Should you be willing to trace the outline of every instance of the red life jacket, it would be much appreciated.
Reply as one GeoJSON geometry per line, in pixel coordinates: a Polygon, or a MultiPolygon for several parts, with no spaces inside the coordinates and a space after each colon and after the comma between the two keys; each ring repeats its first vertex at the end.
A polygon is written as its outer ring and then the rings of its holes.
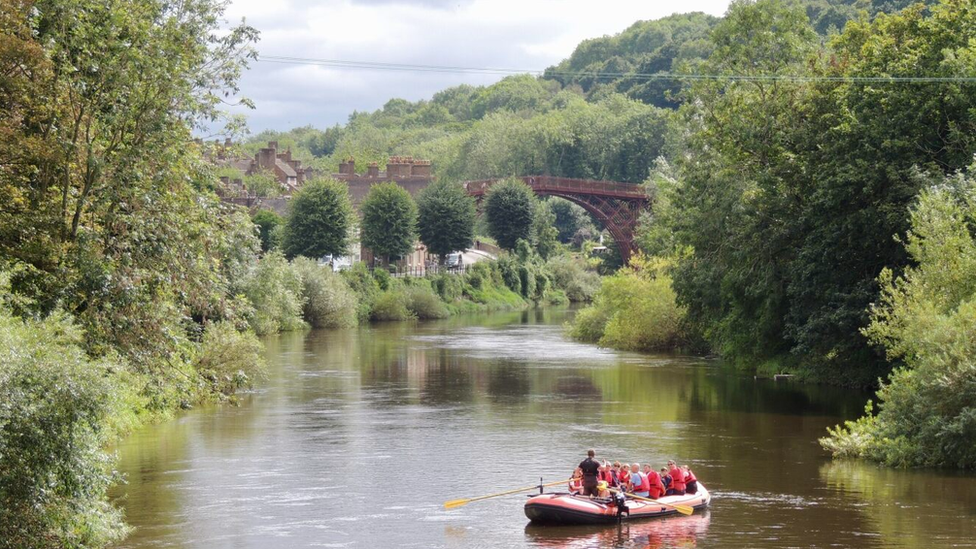
{"type": "Polygon", "coordinates": [[[642,476],[643,481],[641,486],[640,489],[641,492],[646,492],[650,490],[650,481],[648,477],[648,473],[643,473],[642,476]]]}
{"type": "Polygon", "coordinates": [[[679,467],[674,467],[670,469],[669,473],[672,479],[671,489],[674,489],[675,491],[683,493],[686,489],[685,478],[683,471],[679,467]]]}
{"type": "Polygon", "coordinates": [[[571,478],[569,481],[569,491],[575,493],[582,492],[583,487],[582,484],[582,478],[571,478]]]}
{"type": "Polygon", "coordinates": [[[686,484],[690,484],[692,482],[696,482],[697,480],[693,472],[689,469],[685,477],[685,482],[686,484]]]}
{"type": "Polygon", "coordinates": [[[621,471],[618,478],[620,485],[623,485],[629,482],[630,475],[630,471],[621,471]]]}
{"type": "Polygon", "coordinates": [[[658,472],[653,470],[647,474],[649,486],[649,497],[653,499],[661,498],[665,491],[662,480],[658,472]]]}

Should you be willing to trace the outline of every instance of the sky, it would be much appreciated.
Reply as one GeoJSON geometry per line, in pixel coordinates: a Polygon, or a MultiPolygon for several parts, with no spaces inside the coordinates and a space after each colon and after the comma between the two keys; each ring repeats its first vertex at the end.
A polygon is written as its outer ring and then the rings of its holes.
{"type": "MultiPolygon", "coordinates": [[[[568,57],[578,43],[587,38],[617,34],[638,20],[655,19],[675,13],[699,11],[722,16],[729,0],[685,0],[681,2],[593,0],[233,0],[225,15],[231,23],[243,19],[262,33],[257,48],[261,55],[354,61],[535,70],[541,70],[568,57]]],[[[242,94],[255,102],[256,110],[243,110],[252,134],[265,129],[284,130],[307,125],[323,128],[345,122],[353,111],[374,111],[395,96],[413,101],[430,98],[437,91],[460,84],[484,85],[499,81],[504,75],[384,71],[281,64],[255,61],[241,80],[242,94]]]]}

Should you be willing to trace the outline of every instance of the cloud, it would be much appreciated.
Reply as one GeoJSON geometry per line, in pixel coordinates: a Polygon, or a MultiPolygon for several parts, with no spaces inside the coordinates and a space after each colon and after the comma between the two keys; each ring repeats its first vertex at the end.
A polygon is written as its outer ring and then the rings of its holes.
{"type": "MultiPolygon", "coordinates": [[[[617,33],[639,20],[663,17],[674,11],[656,2],[569,0],[287,0],[279,2],[264,0],[235,0],[228,9],[227,16],[232,22],[244,18],[261,32],[260,54],[306,58],[414,64],[540,70],[568,56],[582,39],[617,33]]],[[[428,98],[441,89],[463,83],[483,86],[501,79],[500,75],[383,71],[276,64],[265,61],[254,63],[241,82],[242,93],[256,103],[257,109],[246,112],[253,131],[269,128],[283,130],[307,124],[323,127],[345,122],[351,112],[377,109],[393,96],[413,100],[428,98]]],[[[701,11],[720,16],[729,0],[688,0],[682,4],[682,11],[701,11]]]]}

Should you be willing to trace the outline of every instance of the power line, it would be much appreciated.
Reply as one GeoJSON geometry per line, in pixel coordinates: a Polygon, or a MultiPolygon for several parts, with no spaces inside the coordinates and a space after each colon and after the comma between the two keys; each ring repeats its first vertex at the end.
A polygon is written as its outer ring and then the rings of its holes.
{"type": "Polygon", "coordinates": [[[258,57],[258,62],[318,66],[342,69],[384,71],[503,75],[523,74],[557,76],[572,78],[616,79],[623,78],[642,80],[703,80],[753,82],[775,82],[780,81],[804,83],[825,82],[856,83],[976,83],[976,76],[882,76],[844,77],[797,75],[746,75],[674,73],[665,72],[655,73],[590,71],[568,71],[452,66],[323,59],[267,55],[258,57]]]}

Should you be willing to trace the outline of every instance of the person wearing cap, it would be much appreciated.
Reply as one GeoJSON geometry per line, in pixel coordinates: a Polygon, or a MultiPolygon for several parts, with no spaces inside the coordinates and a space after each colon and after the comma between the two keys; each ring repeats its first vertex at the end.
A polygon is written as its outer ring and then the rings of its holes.
{"type": "Polygon", "coordinates": [[[602,480],[598,482],[596,490],[597,490],[596,497],[601,498],[609,498],[610,496],[609,486],[607,482],[602,480]]]}
{"type": "Polygon", "coordinates": [[[592,496],[596,494],[597,485],[600,466],[599,462],[594,459],[595,455],[595,450],[591,449],[587,453],[587,458],[582,461],[578,466],[581,470],[583,475],[583,495],[592,496]]]}

